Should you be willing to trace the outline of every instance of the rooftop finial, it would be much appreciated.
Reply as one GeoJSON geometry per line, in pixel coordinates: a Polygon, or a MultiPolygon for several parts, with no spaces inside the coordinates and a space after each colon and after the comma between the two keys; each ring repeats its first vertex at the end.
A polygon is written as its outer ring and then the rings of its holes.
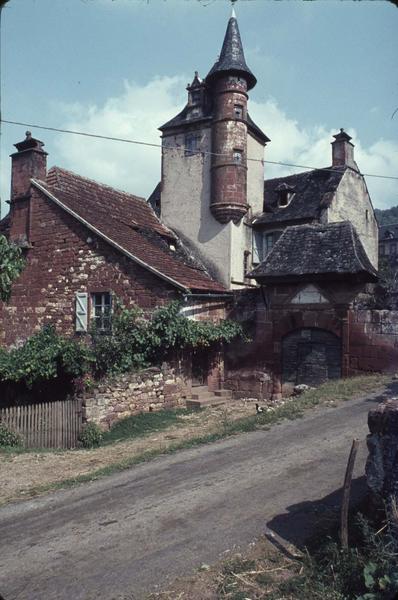
{"type": "Polygon", "coordinates": [[[234,9],[234,5],[237,0],[231,0],[232,10],[231,14],[231,18],[236,18],[236,14],[234,9]]]}

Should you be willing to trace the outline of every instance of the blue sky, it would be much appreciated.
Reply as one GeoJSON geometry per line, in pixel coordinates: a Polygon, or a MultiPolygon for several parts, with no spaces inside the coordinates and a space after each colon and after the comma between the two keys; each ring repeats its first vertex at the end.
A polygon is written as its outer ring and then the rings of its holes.
{"type": "MultiPolygon", "coordinates": [[[[193,78],[194,69],[204,77],[219,54],[231,8],[229,0],[11,0],[2,11],[1,49],[3,118],[13,120],[155,142],[160,139],[157,127],[182,109],[186,97],[185,85],[193,78]]],[[[238,0],[235,6],[248,65],[258,78],[258,85],[251,91],[249,109],[253,117],[273,141],[266,148],[265,159],[326,167],[330,162],[330,136],[343,126],[353,137],[357,161],[363,172],[398,176],[398,115],[391,117],[398,104],[398,82],[396,64],[398,53],[397,29],[398,9],[389,2],[342,2],[328,1],[300,2],[257,0],[238,0]]],[[[156,149],[144,149],[121,143],[92,140],[32,128],[32,134],[45,142],[50,166],[56,164],[139,195],[148,196],[160,178],[160,152],[156,149]]],[[[26,127],[3,124],[1,142],[1,177],[2,215],[8,210],[4,202],[9,196],[9,155],[15,142],[23,139],[26,127]]],[[[398,182],[367,178],[374,205],[383,208],[398,204],[398,182]]],[[[265,178],[293,173],[296,169],[265,165],[265,178]]]]}

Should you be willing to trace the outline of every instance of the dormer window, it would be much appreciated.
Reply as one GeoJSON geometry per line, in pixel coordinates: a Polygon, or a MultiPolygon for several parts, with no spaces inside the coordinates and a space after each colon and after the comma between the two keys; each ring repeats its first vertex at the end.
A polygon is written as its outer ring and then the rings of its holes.
{"type": "Polygon", "coordinates": [[[200,104],[201,100],[201,93],[200,89],[196,89],[198,90],[192,90],[191,93],[191,103],[194,104],[200,104]]]}
{"type": "Polygon", "coordinates": [[[235,104],[234,107],[234,114],[235,118],[242,119],[243,119],[243,105],[237,104],[235,104]]]}
{"type": "Polygon", "coordinates": [[[278,206],[281,208],[287,207],[290,203],[294,195],[294,188],[285,183],[281,183],[276,189],[278,196],[278,206]]]}

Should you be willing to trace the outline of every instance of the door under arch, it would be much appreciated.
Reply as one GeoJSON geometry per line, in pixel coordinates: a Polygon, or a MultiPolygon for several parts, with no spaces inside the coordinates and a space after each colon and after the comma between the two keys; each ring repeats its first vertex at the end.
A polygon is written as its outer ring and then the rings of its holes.
{"type": "Polygon", "coordinates": [[[288,333],[282,340],[282,382],[295,385],[299,384],[318,385],[330,379],[341,378],[341,340],[334,334],[326,330],[314,328],[301,328],[288,333]]]}

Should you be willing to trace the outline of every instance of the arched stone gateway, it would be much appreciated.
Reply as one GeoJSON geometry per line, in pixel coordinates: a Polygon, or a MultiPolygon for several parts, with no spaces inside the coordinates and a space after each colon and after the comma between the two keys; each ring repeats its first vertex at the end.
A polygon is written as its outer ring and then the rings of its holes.
{"type": "Polygon", "coordinates": [[[298,385],[296,384],[318,385],[330,379],[335,379],[341,377],[341,339],[329,331],[315,328],[299,328],[285,335],[282,341],[282,378],[283,384],[298,385]]]}

